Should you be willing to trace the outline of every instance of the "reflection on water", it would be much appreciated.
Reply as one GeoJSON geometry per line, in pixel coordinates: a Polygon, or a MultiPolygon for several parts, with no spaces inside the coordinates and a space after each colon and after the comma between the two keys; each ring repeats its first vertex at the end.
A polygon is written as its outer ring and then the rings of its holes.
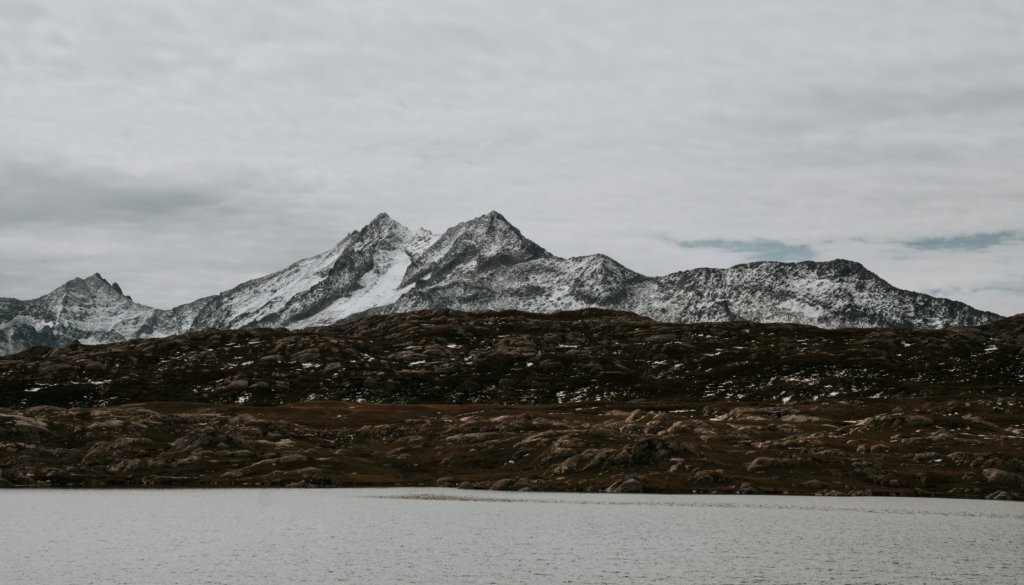
{"type": "Polygon", "coordinates": [[[192,583],[226,584],[293,583],[795,583],[958,583],[1019,584],[1024,573],[1024,507],[1020,503],[937,499],[617,495],[469,492],[440,489],[295,490],[7,491],[0,493],[2,582],[23,584],[192,583]]]}

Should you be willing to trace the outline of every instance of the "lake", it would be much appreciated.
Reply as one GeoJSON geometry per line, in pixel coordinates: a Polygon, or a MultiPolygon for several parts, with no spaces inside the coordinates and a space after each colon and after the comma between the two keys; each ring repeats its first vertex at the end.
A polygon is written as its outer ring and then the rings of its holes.
{"type": "Polygon", "coordinates": [[[313,490],[0,490],[0,582],[16,584],[180,584],[418,583],[575,584],[636,583],[808,584],[947,583],[1021,584],[1024,580],[1024,507],[1021,503],[946,499],[520,493],[392,488],[313,490]]]}

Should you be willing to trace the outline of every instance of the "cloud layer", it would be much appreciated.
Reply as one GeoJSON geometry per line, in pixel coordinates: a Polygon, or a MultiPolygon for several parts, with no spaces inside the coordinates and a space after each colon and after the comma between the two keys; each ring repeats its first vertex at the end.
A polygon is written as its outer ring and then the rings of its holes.
{"type": "Polygon", "coordinates": [[[1024,312],[1024,176],[1018,171],[1024,152],[1024,35],[1024,3],[974,0],[834,3],[800,0],[760,3],[719,1],[585,2],[442,0],[432,3],[327,1],[294,5],[266,0],[150,2],[9,0],[0,5],[0,260],[0,296],[39,296],[71,277],[101,271],[141,302],[170,307],[319,252],[385,209],[404,223],[437,229],[496,208],[530,236],[560,256],[604,252],[647,274],[763,259],[852,258],[899,286],[949,296],[1001,313],[1024,312]]]}

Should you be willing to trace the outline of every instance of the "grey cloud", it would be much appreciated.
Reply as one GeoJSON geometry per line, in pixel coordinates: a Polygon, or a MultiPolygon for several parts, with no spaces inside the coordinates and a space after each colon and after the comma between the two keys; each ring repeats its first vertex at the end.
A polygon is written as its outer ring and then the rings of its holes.
{"type": "Polygon", "coordinates": [[[0,6],[0,21],[15,22],[21,25],[27,24],[41,20],[47,17],[51,13],[46,5],[41,2],[29,0],[5,0],[0,6]]]}
{"type": "Polygon", "coordinates": [[[1010,231],[1003,231],[990,233],[979,233],[944,237],[924,238],[905,242],[906,246],[919,250],[966,250],[977,251],[998,245],[1012,239],[1022,238],[1023,233],[1010,231]]]}
{"type": "MultiPolygon", "coordinates": [[[[822,2],[813,0],[767,2],[651,1],[642,9],[622,0],[584,2],[452,0],[401,2],[231,0],[123,1],[0,0],[0,242],[0,295],[41,293],[69,277],[102,271],[143,301],[164,306],[206,294],[326,248],[383,210],[409,225],[440,229],[489,209],[499,209],[537,242],[580,254],[601,251],[652,274],[735,261],[845,255],[874,268],[897,256],[888,274],[918,274],[904,286],[951,287],[964,281],[987,282],[1020,259],[1005,245],[983,247],[968,255],[945,254],[936,271],[927,239],[1020,229],[1024,106],[1024,37],[1018,33],[1024,6],[1019,0],[822,2]]],[[[985,307],[1007,312],[1024,301],[1004,294],[985,307]]]]}
{"type": "Polygon", "coordinates": [[[49,225],[71,224],[88,225],[162,220],[172,216],[179,217],[223,207],[223,195],[186,182],[169,179],[158,181],[129,176],[106,169],[75,167],[54,161],[40,162],[18,162],[9,160],[0,162],[0,225],[44,224],[49,225]]]}
{"type": "Polygon", "coordinates": [[[327,248],[365,218],[361,217],[340,224],[330,213],[317,215],[314,202],[304,200],[302,189],[309,186],[299,179],[287,180],[290,189],[283,192],[278,180],[249,169],[195,171],[189,179],[169,172],[130,174],[99,166],[86,167],[52,159],[44,161],[7,161],[0,164],[0,296],[35,298],[71,278],[100,272],[120,285],[139,302],[166,307],[214,293],[327,248]]]}
{"type": "MultiPolygon", "coordinates": [[[[1012,77],[1004,79],[964,79],[954,86],[942,88],[942,78],[936,75],[913,83],[899,82],[904,85],[886,86],[863,85],[845,88],[840,82],[809,92],[803,100],[822,116],[844,119],[849,123],[856,124],[906,118],[925,119],[935,116],[966,115],[974,116],[1024,111],[1024,84],[1012,77]]],[[[938,65],[935,70],[949,72],[946,68],[938,65]]]]}

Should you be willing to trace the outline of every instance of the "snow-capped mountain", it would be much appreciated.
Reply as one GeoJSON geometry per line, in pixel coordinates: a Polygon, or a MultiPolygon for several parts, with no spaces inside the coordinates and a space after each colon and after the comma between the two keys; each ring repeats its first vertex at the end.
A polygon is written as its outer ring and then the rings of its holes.
{"type": "Polygon", "coordinates": [[[425,230],[412,231],[398,223],[385,214],[381,214],[365,227],[347,236],[333,248],[321,254],[300,261],[278,272],[243,283],[232,289],[202,300],[203,304],[192,321],[190,329],[265,326],[301,327],[335,322],[355,313],[395,303],[407,288],[401,284],[414,259],[438,237],[425,230]]]}
{"type": "MultiPolygon", "coordinates": [[[[75,278],[42,297],[29,301],[0,298],[0,353],[9,353],[35,345],[63,345],[76,340],[86,343],[106,343],[146,336],[143,332],[158,310],[136,303],[123,293],[117,283],[111,284],[97,273],[87,278],[75,278]]],[[[160,331],[157,335],[171,333],[160,331]]]]}
{"type": "Polygon", "coordinates": [[[748,320],[762,322],[793,322],[833,328],[838,327],[906,326],[927,328],[982,324],[1000,318],[996,314],[976,310],[962,303],[895,288],[857,262],[842,260],[823,262],[757,262],[724,269],[703,268],[679,272],[660,277],[648,277],[632,271],[603,254],[564,259],[552,255],[524,237],[500,215],[494,212],[451,229],[419,258],[403,283],[409,287],[394,304],[381,307],[375,312],[392,313],[434,307],[446,307],[467,310],[493,310],[512,309],[547,312],[595,307],[630,311],[662,321],[685,322],[748,320]]]}
{"type": "Polygon", "coordinates": [[[412,231],[384,214],[321,254],[299,261],[275,273],[240,284],[233,289],[165,311],[136,303],[99,275],[73,280],[44,296],[30,301],[0,298],[0,353],[11,353],[33,345],[59,345],[75,341],[99,343],[142,337],[156,337],[208,328],[283,327],[296,328],[333,323],[358,316],[439,307],[467,310],[516,310],[547,312],[595,307],[630,311],[662,321],[681,322],[744,320],[763,322],[792,322],[828,327],[904,326],[930,328],[988,323],[1000,317],[955,301],[897,289],[856,262],[838,260],[827,262],[759,262],[722,269],[702,268],[656,277],[641,276],[602,254],[564,259],[553,255],[524,236],[500,214],[492,212],[453,227],[438,236],[425,230],[412,231]]]}

